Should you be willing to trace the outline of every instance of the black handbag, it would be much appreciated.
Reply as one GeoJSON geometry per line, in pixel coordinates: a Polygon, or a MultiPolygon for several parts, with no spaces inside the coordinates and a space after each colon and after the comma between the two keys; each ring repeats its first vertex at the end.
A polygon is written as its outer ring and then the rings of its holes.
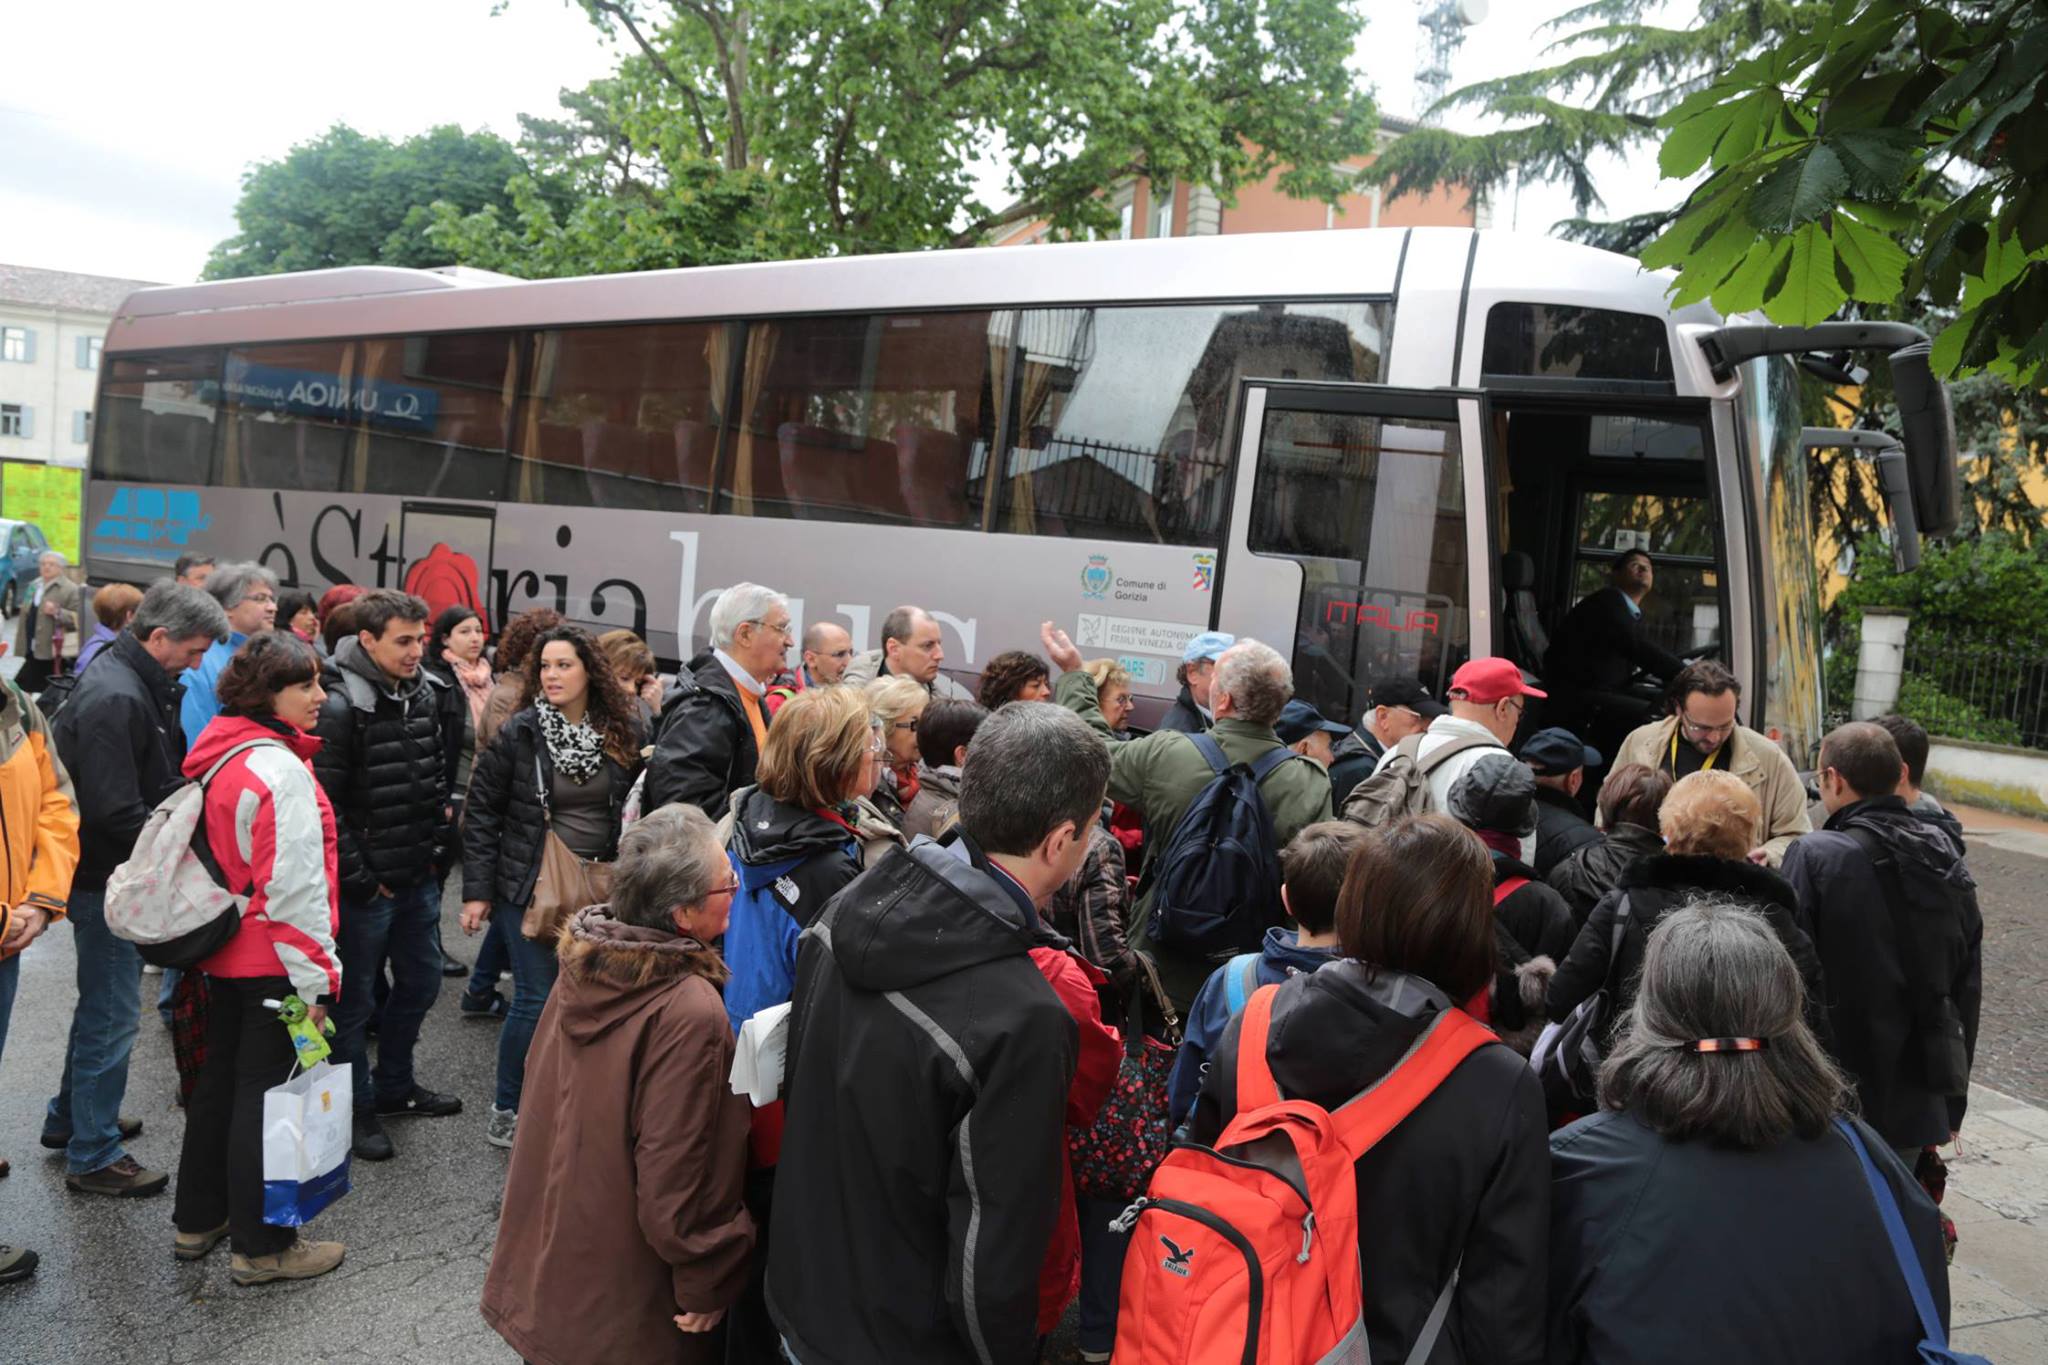
{"type": "Polygon", "coordinates": [[[1143,1193],[1153,1172],[1172,1146],[1168,1083],[1181,1040],[1181,1024],[1148,956],[1137,954],[1142,984],[1131,992],[1126,1011],[1123,1057],[1114,1087],[1091,1125],[1068,1129],[1070,1163],[1076,1192],[1083,1197],[1127,1202],[1143,1193]],[[1165,1038],[1148,1037],[1144,1023],[1146,996],[1149,992],[1165,1022],[1165,1038]]]}

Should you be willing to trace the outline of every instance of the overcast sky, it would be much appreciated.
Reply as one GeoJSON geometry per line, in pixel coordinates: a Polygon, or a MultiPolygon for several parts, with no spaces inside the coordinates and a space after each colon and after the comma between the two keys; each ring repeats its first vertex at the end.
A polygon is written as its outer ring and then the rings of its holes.
{"type": "MultiPolygon", "coordinates": [[[[0,3],[0,50],[8,53],[0,117],[0,262],[167,282],[195,279],[212,245],[234,232],[233,209],[243,171],[342,121],[369,132],[400,137],[447,121],[515,136],[519,112],[552,112],[559,88],[579,86],[610,69],[616,55],[567,0],[513,0],[504,14],[492,16],[490,0],[358,0],[342,8],[258,0],[210,0],[201,6],[163,4],[161,0],[100,0],[85,22],[76,6],[0,3]]],[[[1495,3],[1493,16],[1473,29],[1454,66],[1454,84],[1533,66],[1534,26],[1569,7],[1566,0],[1495,3]]],[[[1361,58],[1388,113],[1412,112],[1417,29],[1413,0],[1376,1],[1361,58]]],[[[1667,202],[1650,159],[1636,168],[1603,167],[1600,182],[1616,215],[1667,202]]],[[[1496,224],[1540,232],[1571,210],[1562,190],[1533,186],[1497,205],[1496,224]]],[[[987,187],[991,199],[1003,199],[998,176],[987,187]]]]}

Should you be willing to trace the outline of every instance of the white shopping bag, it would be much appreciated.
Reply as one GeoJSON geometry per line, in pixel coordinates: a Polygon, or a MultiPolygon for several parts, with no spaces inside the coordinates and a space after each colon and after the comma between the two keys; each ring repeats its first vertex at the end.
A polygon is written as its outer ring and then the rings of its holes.
{"type": "Polygon", "coordinates": [[[265,1223],[283,1226],[302,1226],[349,1190],[349,1161],[352,1139],[352,1066],[322,1062],[265,1093],[262,1136],[265,1223]]]}
{"type": "Polygon", "coordinates": [[[784,1002],[758,1012],[743,1024],[736,1039],[730,1086],[734,1094],[746,1097],[757,1108],[770,1104],[779,1098],[784,1076],[791,1003],[784,1002]]]}

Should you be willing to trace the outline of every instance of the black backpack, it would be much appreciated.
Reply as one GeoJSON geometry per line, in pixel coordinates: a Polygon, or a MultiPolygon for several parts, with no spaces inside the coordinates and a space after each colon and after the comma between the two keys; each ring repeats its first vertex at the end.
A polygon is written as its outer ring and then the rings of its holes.
{"type": "Polygon", "coordinates": [[[1951,992],[1968,949],[1965,930],[1966,901],[1975,885],[1959,861],[1949,878],[1914,857],[1897,857],[1881,836],[1867,827],[1851,825],[1845,829],[1874,865],[1894,925],[1896,943],[1911,1007],[1912,1027],[1904,1060],[1909,1071],[1928,1091],[1950,1098],[1968,1093],[1969,1064],[1963,1016],[1951,992]]]}
{"type": "Polygon", "coordinates": [[[1215,775],[1190,806],[1153,864],[1155,875],[1151,936],[1163,946],[1208,957],[1223,957],[1258,948],[1268,927],[1281,921],[1281,875],[1272,818],[1258,788],[1266,776],[1296,754],[1278,747],[1249,764],[1230,764],[1211,734],[1187,735],[1215,775]]]}

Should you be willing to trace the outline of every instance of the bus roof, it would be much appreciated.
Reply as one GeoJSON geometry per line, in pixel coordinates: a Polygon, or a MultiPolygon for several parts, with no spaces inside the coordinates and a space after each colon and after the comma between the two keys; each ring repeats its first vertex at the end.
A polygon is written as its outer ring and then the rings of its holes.
{"type": "MultiPolygon", "coordinates": [[[[1512,288],[1529,299],[1598,296],[1606,307],[1668,316],[1665,276],[1644,271],[1632,258],[1552,238],[1455,227],[1262,234],[953,250],[756,263],[530,282],[463,267],[429,270],[366,266],[141,290],[127,297],[107,334],[107,352],[401,333],[898,310],[1164,303],[1179,301],[1393,296],[1402,290],[1409,259],[1465,262],[1465,279],[1405,279],[1425,292],[1512,288]]],[[[1716,321],[1710,311],[1688,308],[1685,320],[1716,321]]]]}

